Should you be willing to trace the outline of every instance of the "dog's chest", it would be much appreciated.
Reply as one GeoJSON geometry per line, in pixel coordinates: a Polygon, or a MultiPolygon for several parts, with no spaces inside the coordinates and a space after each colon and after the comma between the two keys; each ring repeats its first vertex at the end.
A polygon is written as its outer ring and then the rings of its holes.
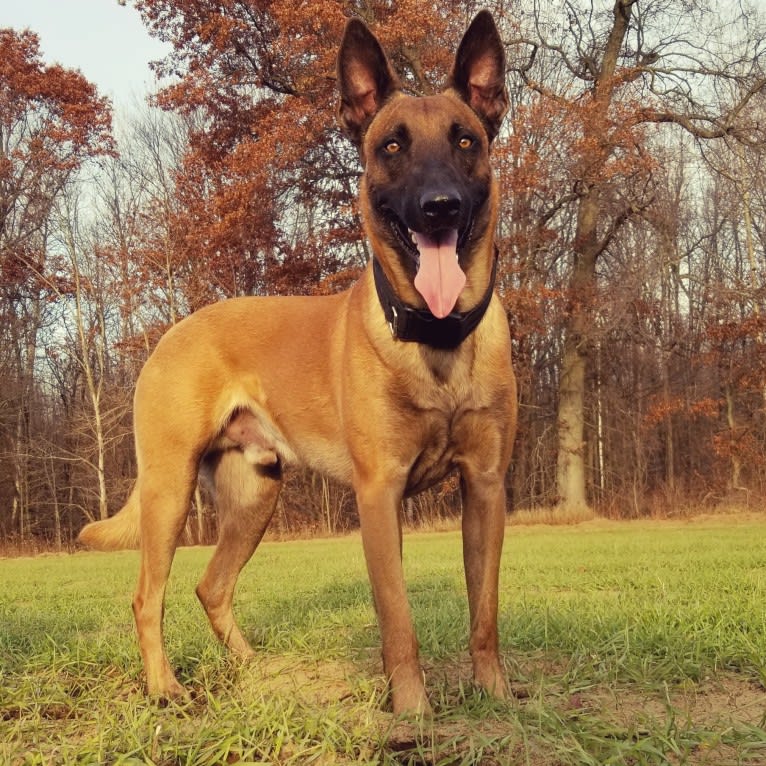
{"type": "Polygon", "coordinates": [[[412,444],[414,458],[407,482],[407,492],[412,495],[437,483],[457,466],[456,460],[467,449],[465,419],[483,408],[477,400],[476,393],[464,380],[457,386],[453,378],[452,384],[421,388],[417,393],[411,395],[410,404],[411,432],[415,437],[412,444]]]}
{"type": "Polygon", "coordinates": [[[455,450],[448,438],[438,438],[428,443],[416,459],[411,469],[408,479],[406,489],[407,494],[415,494],[437,483],[455,468],[455,450]]]}

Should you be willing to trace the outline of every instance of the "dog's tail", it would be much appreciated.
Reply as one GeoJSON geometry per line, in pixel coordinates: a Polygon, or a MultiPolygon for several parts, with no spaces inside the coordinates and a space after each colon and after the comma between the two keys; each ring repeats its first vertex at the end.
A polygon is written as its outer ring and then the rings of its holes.
{"type": "Polygon", "coordinates": [[[98,550],[116,550],[130,548],[138,548],[140,543],[140,506],[138,484],[133,489],[124,507],[112,517],[87,524],[80,532],[77,541],[91,548],[98,550]]]}

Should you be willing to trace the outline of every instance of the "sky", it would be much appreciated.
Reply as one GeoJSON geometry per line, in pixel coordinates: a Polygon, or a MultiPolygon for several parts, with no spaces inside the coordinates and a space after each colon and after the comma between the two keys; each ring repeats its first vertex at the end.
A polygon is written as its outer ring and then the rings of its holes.
{"type": "MultiPolygon", "coordinates": [[[[168,49],[165,45],[150,37],[137,12],[130,4],[122,5],[116,0],[0,0],[0,27],[29,28],[38,34],[43,60],[47,63],[58,63],[68,68],[79,69],[87,79],[96,84],[101,94],[111,97],[116,109],[127,109],[137,101],[142,101],[146,93],[156,91],[154,76],[148,66],[148,61],[163,58],[168,49]]],[[[766,10],[766,0],[751,0],[762,12],[766,10]]]]}
{"type": "Polygon", "coordinates": [[[46,64],[58,63],[67,68],[80,70],[84,76],[98,87],[100,94],[111,98],[116,108],[126,108],[156,89],[154,76],[148,65],[149,61],[163,58],[168,49],[165,45],[150,37],[137,11],[129,5],[120,5],[117,0],[0,0],[0,27],[29,28],[40,37],[41,57],[46,64]]]}

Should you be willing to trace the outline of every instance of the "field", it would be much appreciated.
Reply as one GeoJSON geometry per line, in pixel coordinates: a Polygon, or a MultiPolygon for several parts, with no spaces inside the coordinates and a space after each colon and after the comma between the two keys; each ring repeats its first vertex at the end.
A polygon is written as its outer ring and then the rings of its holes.
{"type": "Polygon", "coordinates": [[[419,723],[394,721],[387,711],[376,629],[359,538],[264,543],[242,575],[237,600],[240,621],[258,651],[257,660],[245,665],[230,662],[214,639],[192,590],[211,551],[194,548],[179,550],[168,592],[166,630],[169,652],[193,698],[186,703],[165,705],[145,699],[130,604],[138,563],[137,553],[60,555],[0,561],[0,764],[232,764],[236,763],[513,764],[556,766],[584,764],[766,764],[766,516],[661,522],[589,522],[569,527],[515,526],[507,528],[501,591],[501,638],[515,699],[511,704],[492,701],[471,687],[466,642],[467,618],[458,533],[413,533],[405,537],[405,565],[435,719],[419,723]]]}

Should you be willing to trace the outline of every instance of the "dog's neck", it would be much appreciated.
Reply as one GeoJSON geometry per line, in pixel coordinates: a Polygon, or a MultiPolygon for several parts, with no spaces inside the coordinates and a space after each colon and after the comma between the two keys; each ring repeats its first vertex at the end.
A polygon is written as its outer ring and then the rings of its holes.
{"type": "Polygon", "coordinates": [[[498,254],[495,250],[489,283],[484,295],[478,304],[466,312],[453,311],[444,318],[439,319],[427,309],[418,309],[404,303],[397,295],[385,274],[377,258],[373,258],[373,273],[377,295],[393,337],[397,340],[419,343],[439,350],[451,350],[457,348],[476,328],[486,312],[492,298],[496,277],[498,254]]]}

